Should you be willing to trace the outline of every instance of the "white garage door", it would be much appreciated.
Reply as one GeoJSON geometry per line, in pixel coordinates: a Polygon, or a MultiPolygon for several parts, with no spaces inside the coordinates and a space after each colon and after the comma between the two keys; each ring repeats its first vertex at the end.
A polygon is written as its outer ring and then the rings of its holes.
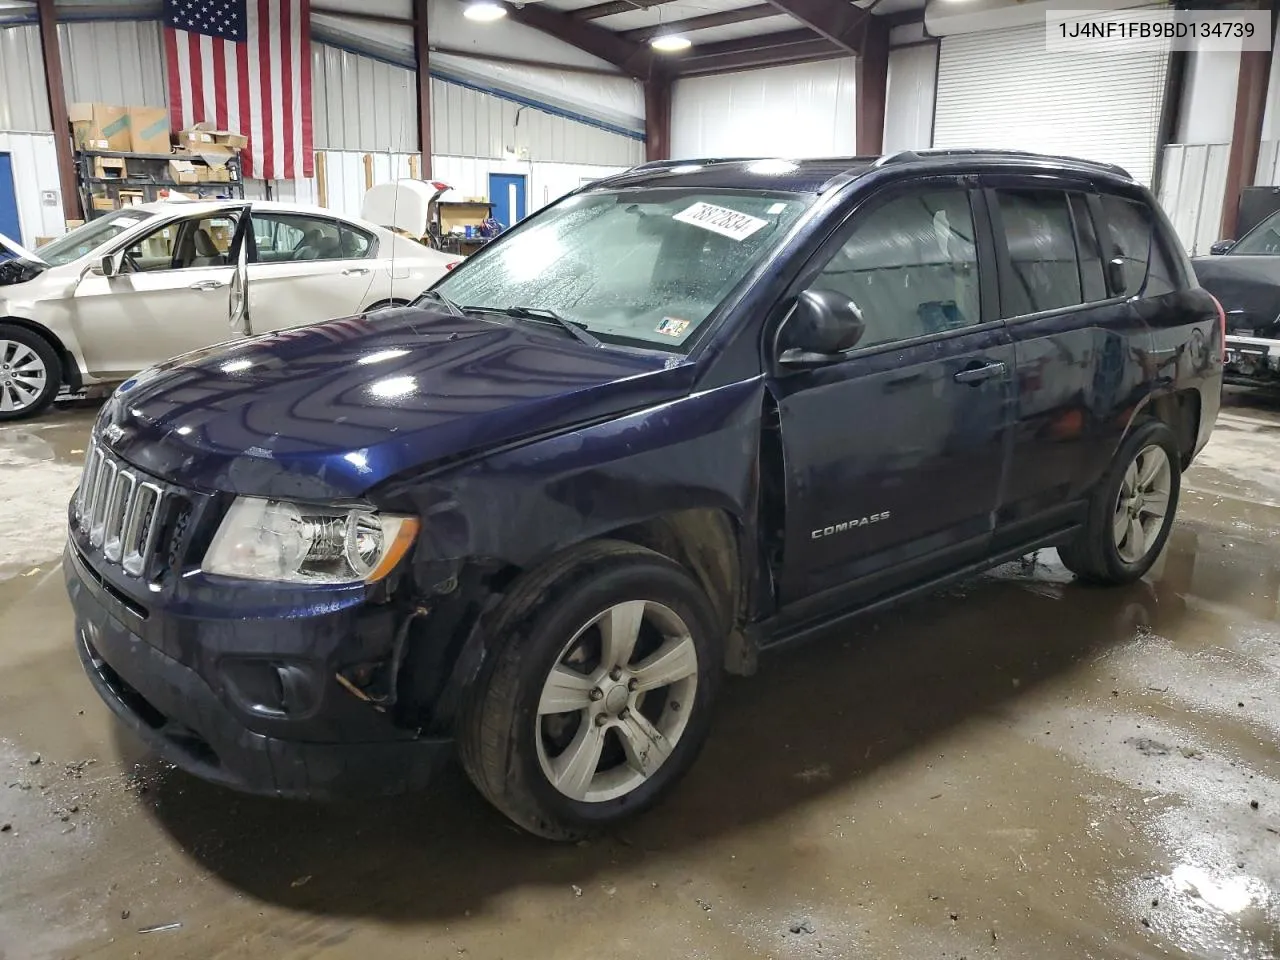
{"type": "MultiPolygon", "coordinates": [[[[941,44],[933,146],[942,148],[975,147],[1007,148],[1070,155],[1119,164],[1144,183],[1151,183],[1169,59],[1168,49],[1145,48],[1102,52],[1046,50],[1044,25],[1038,25],[943,37],[941,44]]],[[[1125,15],[1114,11],[1109,16],[1116,19],[1125,15]]]]}

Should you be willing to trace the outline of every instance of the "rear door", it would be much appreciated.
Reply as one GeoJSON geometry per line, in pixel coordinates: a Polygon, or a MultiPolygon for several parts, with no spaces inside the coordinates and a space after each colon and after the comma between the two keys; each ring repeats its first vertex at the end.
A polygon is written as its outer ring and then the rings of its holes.
{"type": "Polygon", "coordinates": [[[235,268],[229,256],[241,208],[230,206],[216,211],[169,221],[113,252],[121,256],[120,273],[112,277],[87,272],[66,302],[90,374],[107,379],[124,378],[151,364],[228,338],[228,301],[235,268]]]}
{"type": "Polygon", "coordinates": [[[996,312],[993,269],[986,285],[980,262],[992,267],[982,197],[959,179],[940,177],[868,199],[803,273],[795,291],[816,287],[844,294],[861,309],[867,331],[842,362],[791,374],[777,369],[769,385],[777,401],[786,472],[787,509],[781,599],[813,613],[878,594],[983,556],[989,546],[1011,420],[1012,347],[996,312]]]}
{"type": "Polygon", "coordinates": [[[300,213],[254,210],[249,257],[249,307],[256,333],[261,333],[353,315],[366,306],[366,296],[374,279],[376,243],[370,233],[335,219],[300,213]]]}
{"type": "Polygon", "coordinates": [[[1016,432],[998,520],[997,548],[1009,547],[1076,521],[1084,498],[1106,467],[1128,420],[1123,412],[1139,403],[1150,374],[1152,341],[1148,327],[1127,300],[1134,292],[1111,283],[1120,273],[1105,262],[1114,258],[1099,202],[1088,181],[1048,181],[1044,178],[988,177],[983,180],[991,213],[999,269],[1001,310],[1013,341],[1016,361],[1016,432]]]}

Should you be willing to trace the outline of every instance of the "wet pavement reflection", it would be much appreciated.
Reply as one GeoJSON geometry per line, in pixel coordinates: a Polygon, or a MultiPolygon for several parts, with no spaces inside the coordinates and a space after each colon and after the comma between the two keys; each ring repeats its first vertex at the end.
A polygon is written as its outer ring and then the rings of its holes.
{"type": "Polygon", "coordinates": [[[1143,584],[1109,591],[1077,585],[1050,550],[762,662],[757,676],[727,682],[711,743],[671,801],[616,835],[582,845],[556,846],[522,835],[482,802],[456,769],[426,794],[363,805],[315,806],[241,797],[167,769],[117,726],[83,678],[70,643],[71,622],[57,567],[65,502],[75,483],[93,408],[76,409],[0,433],[0,843],[0,957],[852,957],[1272,957],[1280,955],[1280,751],[1280,403],[1233,393],[1212,445],[1186,479],[1178,524],[1162,559],[1143,584]]]}

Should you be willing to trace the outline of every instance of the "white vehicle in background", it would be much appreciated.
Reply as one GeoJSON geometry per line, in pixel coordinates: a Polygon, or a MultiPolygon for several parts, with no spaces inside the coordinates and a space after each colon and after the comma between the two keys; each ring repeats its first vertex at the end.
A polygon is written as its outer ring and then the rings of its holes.
{"type": "Polygon", "coordinates": [[[253,335],[410,303],[462,258],[434,250],[370,222],[342,217],[320,208],[266,201],[174,201],[131,206],[87,223],[32,253],[0,235],[0,421],[32,416],[46,408],[60,392],[98,391],[162,360],[228,339],[228,334],[253,335]]]}

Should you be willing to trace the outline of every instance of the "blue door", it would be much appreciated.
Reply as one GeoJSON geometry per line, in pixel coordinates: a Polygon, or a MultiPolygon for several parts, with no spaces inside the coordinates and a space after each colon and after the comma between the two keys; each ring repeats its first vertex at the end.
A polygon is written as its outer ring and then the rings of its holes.
{"type": "Polygon", "coordinates": [[[496,174],[490,173],[489,178],[489,198],[493,205],[493,217],[501,223],[504,228],[509,228],[525,217],[527,212],[526,203],[526,175],[496,174]]]}
{"type": "Polygon", "coordinates": [[[0,153],[0,232],[21,245],[22,241],[13,179],[11,157],[9,153],[0,153]]]}

